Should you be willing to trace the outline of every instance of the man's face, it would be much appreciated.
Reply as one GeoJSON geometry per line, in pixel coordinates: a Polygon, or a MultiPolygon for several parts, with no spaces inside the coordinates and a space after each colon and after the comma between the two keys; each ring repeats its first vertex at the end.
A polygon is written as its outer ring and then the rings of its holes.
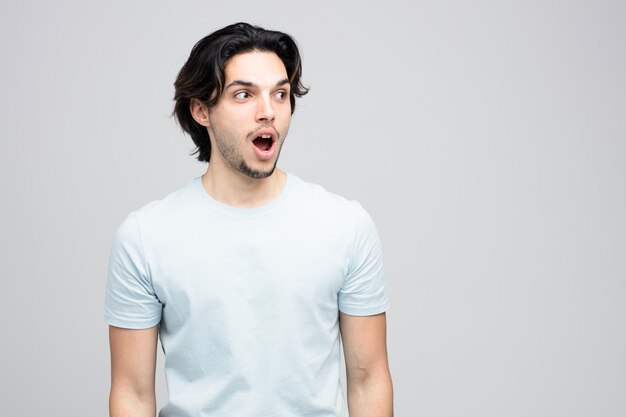
{"type": "Polygon", "coordinates": [[[280,58],[273,52],[255,52],[236,55],[230,59],[225,69],[225,88],[216,105],[209,109],[209,123],[208,129],[211,140],[212,150],[210,163],[224,164],[227,168],[231,168],[252,178],[265,178],[273,173],[277,163],[281,148],[287,134],[291,118],[291,109],[289,97],[290,87],[286,70],[280,58]]]}

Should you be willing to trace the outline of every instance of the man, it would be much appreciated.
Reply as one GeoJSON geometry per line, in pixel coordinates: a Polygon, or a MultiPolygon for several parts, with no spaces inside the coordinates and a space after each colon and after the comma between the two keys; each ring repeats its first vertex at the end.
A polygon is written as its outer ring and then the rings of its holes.
{"type": "Polygon", "coordinates": [[[155,416],[155,366],[158,335],[164,351],[169,400],[159,417],[224,416],[268,417],[273,416],[347,416],[356,417],[392,417],[392,385],[387,361],[385,312],[389,307],[384,287],[382,253],[374,222],[358,202],[345,199],[276,167],[297,98],[307,93],[300,81],[301,61],[295,41],[286,34],[240,23],[216,31],[196,44],[175,83],[175,117],[198,146],[198,159],[209,163],[206,173],[181,189],[130,214],[120,226],[112,245],[104,314],[109,325],[112,372],[110,416],[155,416]],[[339,335],[343,341],[347,375],[347,407],[339,384],[340,364],[339,335]]]}

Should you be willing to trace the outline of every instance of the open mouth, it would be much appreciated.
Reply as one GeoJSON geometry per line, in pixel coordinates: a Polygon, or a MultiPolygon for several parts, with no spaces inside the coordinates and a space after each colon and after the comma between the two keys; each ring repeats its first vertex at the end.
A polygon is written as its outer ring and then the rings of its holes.
{"type": "Polygon", "coordinates": [[[271,135],[267,134],[262,134],[253,140],[253,144],[259,149],[263,151],[269,151],[272,146],[273,142],[273,139],[271,135]]]}

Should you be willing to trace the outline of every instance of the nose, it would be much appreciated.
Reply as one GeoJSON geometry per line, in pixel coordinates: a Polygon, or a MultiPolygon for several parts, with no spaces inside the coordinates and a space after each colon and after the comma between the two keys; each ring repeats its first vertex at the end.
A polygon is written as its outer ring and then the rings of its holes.
{"type": "Polygon", "coordinates": [[[257,115],[257,121],[274,121],[275,115],[270,96],[260,95],[259,98],[258,108],[257,115]]]}

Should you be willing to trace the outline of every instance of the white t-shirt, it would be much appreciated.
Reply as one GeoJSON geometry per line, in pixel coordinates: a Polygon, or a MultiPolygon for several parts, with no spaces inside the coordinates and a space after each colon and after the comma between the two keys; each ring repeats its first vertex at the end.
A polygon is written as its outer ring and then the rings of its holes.
{"type": "Polygon", "coordinates": [[[169,394],[168,403],[159,413],[159,417],[242,416],[256,417],[285,416],[345,417],[348,412],[339,382],[340,358],[338,311],[357,316],[378,314],[387,310],[389,306],[384,286],[382,250],[374,222],[359,203],[328,192],[321,186],[303,181],[293,173],[287,173],[287,181],[281,193],[269,204],[253,208],[235,208],[215,200],[205,191],[199,177],[161,200],[152,202],[131,213],[118,228],[112,247],[106,291],[105,320],[110,325],[132,329],[149,328],[161,322],[160,337],[165,356],[165,371],[169,394]]]}

